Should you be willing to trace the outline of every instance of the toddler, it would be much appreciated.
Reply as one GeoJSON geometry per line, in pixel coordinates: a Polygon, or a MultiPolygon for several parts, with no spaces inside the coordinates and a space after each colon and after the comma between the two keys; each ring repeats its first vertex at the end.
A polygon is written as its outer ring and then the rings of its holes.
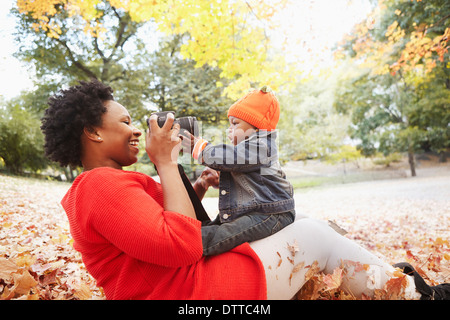
{"type": "Polygon", "coordinates": [[[279,164],[277,147],[275,142],[277,133],[276,128],[280,113],[279,103],[273,92],[266,86],[258,90],[253,90],[234,103],[228,110],[229,127],[228,136],[233,145],[225,144],[213,145],[204,139],[195,137],[188,133],[184,133],[183,144],[184,149],[192,150],[192,156],[202,164],[220,172],[219,185],[219,214],[215,219],[202,227],[203,255],[215,255],[229,250],[245,242],[251,242],[271,235],[293,222],[295,218],[293,190],[279,164]]]}

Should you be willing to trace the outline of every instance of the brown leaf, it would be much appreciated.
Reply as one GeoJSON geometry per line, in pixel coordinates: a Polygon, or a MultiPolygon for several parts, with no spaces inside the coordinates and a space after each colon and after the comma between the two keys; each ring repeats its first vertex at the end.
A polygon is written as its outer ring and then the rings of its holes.
{"type": "Polygon", "coordinates": [[[353,266],[354,268],[353,272],[368,271],[370,267],[368,264],[362,264],[359,262],[357,262],[349,260],[345,260],[342,264],[344,269],[348,269],[349,266],[353,266]]]}
{"type": "Polygon", "coordinates": [[[27,270],[22,269],[18,271],[20,272],[15,273],[13,279],[14,277],[14,292],[17,294],[28,294],[31,288],[35,287],[38,283],[31,275],[27,270]]]}
{"type": "Polygon", "coordinates": [[[386,297],[388,299],[396,300],[402,297],[403,289],[407,286],[408,282],[408,281],[405,274],[400,277],[394,277],[388,280],[385,285],[386,297]]]}
{"type": "Polygon", "coordinates": [[[314,261],[312,265],[304,267],[307,268],[309,268],[305,275],[305,281],[307,281],[312,278],[315,274],[319,272],[320,268],[319,269],[318,262],[316,261],[314,261]]]}
{"type": "Polygon", "coordinates": [[[290,252],[293,257],[295,256],[296,252],[300,251],[299,250],[298,244],[296,239],[295,239],[293,244],[291,246],[288,242],[287,244],[287,248],[290,252]]]}
{"type": "Polygon", "coordinates": [[[60,269],[55,269],[49,273],[42,275],[39,277],[39,281],[40,285],[45,287],[45,286],[58,283],[56,275],[59,270],[60,269]]]}
{"type": "Polygon", "coordinates": [[[289,285],[291,285],[291,280],[294,274],[301,270],[303,267],[304,266],[304,262],[301,262],[299,263],[294,266],[292,271],[291,272],[289,279],[289,285]]]}
{"type": "Polygon", "coordinates": [[[4,258],[0,257],[0,279],[9,280],[11,277],[11,273],[13,273],[17,271],[19,267],[13,262],[11,260],[4,258]]]}
{"type": "Polygon", "coordinates": [[[281,256],[279,252],[277,252],[277,254],[279,257],[280,258],[277,266],[278,267],[281,265],[282,261],[282,260],[281,256]]]}
{"type": "Polygon", "coordinates": [[[340,268],[336,268],[335,270],[334,268],[333,274],[329,274],[324,276],[323,280],[327,287],[326,288],[327,292],[329,290],[333,290],[339,288],[342,282],[342,271],[344,271],[340,268]]]}
{"type": "Polygon", "coordinates": [[[304,265],[304,262],[299,262],[301,263],[296,264],[293,269],[292,272],[292,273],[296,273],[302,269],[304,265]]]}
{"type": "Polygon", "coordinates": [[[289,257],[287,257],[288,261],[293,265],[294,265],[294,259],[292,259],[289,257]]]}

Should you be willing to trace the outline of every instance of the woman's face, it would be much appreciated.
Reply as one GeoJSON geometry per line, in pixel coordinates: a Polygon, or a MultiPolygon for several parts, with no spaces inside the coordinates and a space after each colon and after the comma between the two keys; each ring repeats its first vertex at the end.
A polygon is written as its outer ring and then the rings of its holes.
{"type": "Polygon", "coordinates": [[[231,117],[230,115],[229,120],[230,125],[228,129],[228,137],[233,144],[236,145],[238,144],[247,138],[256,131],[255,127],[243,120],[232,116],[231,117]]]}
{"type": "Polygon", "coordinates": [[[108,166],[119,168],[133,164],[138,160],[137,156],[139,151],[139,138],[142,134],[140,130],[133,126],[131,122],[131,118],[126,108],[111,99],[103,103],[107,109],[106,113],[103,114],[101,127],[95,129],[99,136],[101,152],[108,166]]]}

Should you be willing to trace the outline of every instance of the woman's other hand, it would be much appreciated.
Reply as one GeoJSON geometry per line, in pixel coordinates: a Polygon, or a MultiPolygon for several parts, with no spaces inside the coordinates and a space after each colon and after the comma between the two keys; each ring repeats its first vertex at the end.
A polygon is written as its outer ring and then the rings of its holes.
{"type": "Polygon", "coordinates": [[[182,139],[181,146],[182,144],[182,149],[184,153],[192,154],[193,149],[195,144],[198,140],[196,137],[186,130],[181,130],[180,133],[180,138],[182,139]]]}

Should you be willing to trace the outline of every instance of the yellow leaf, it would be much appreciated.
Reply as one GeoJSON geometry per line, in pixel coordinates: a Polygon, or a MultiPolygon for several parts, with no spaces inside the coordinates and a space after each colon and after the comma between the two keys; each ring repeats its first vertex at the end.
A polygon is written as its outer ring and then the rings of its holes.
{"type": "Polygon", "coordinates": [[[444,240],[440,237],[439,237],[435,240],[434,244],[437,246],[449,245],[449,241],[448,240],[444,240]]]}
{"type": "Polygon", "coordinates": [[[79,288],[76,290],[75,291],[74,296],[79,299],[82,300],[87,300],[91,298],[92,297],[92,293],[89,287],[89,286],[84,283],[81,283],[79,288]]]}

